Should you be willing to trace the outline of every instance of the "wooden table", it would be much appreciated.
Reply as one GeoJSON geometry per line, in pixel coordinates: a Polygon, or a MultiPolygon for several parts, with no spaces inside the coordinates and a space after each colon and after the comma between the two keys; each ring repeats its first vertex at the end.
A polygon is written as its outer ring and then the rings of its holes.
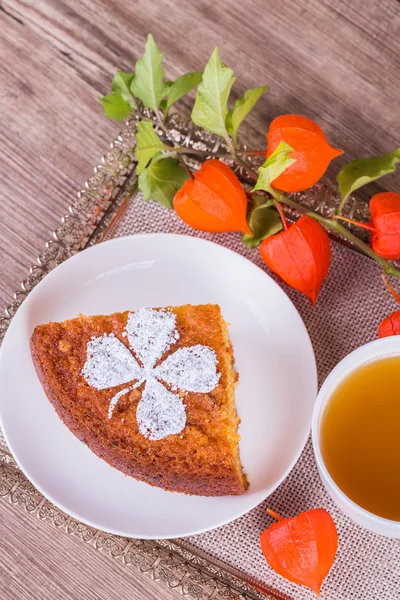
{"type": "MultiPolygon", "coordinates": [[[[248,137],[260,147],[269,120],[280,113],[297,112],[315,118],[324,128],[331,142],[347,152],[342,162],[358,157],[386,153],[400,144],[400,3],[395,0],[311,0],[300,2],[209,0],[139,0],[135,2],[96,0],[0,0],[1,53],[0,74],[0,194],[0,304],[4,307],[26,272],[92,168],[118,130],[118,124],[105,120],[97,97],[107,92],[115,69],[131,70],[142,51],[147,33],[152,32],[166,56],[166,71],[171,78],[190,70],[200,70],[217,43],[224,61],[234,68],[237,76],[236,93],[266,82],[271,86],[248,122],[248,137]]],[[[152,599],[171,598],[177,595],[66,535],[56,531],[4,502],[0,502],[0,597],[10,599],[152,599]]],[[[385,189],[400,190],[399,174],[384,179],[385,189]]],[[[340,165],[338,160],[330,175],[331,181],[340,165]]],[[[379,183],[373,190],[384,188],[379,183]]]]}

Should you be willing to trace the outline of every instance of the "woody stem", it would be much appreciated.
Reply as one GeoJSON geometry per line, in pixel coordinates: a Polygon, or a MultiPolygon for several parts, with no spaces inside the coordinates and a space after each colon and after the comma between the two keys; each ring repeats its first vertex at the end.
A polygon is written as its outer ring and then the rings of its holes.
{"type": "Polygon", "coordinates": [[[400,304],[400,296],[389,283],[386,278],[387,277],[383,274],[382,273],[382,278],[386,287],[390,293],[399,304],[400,304]]]}
{"type": "Polygon", "coordinates": [[[194,156],[204,157],[232,159],[240,166],[245,169],[247,176],[251,179],[255,181],[257,180],[257,174],[238,154],[233,148],[231,152],[214,152],[199,150],[191,148],[183,147],[175,148],[176,152],[179,154],[196,155],[194,156]]]}
{"type": "Polygon", "coordinates": [[[208,157],[232,159],[232,155],[227,152],[215,152],[200,150],[188,147],[182,146],[178,151],[179,153],[184,154],[197,156],[206,158],[208,157]]]}
{"type": "Polygon", "coordinates": [[[375,228],[369,224],[360,222],[340,215],[334,215],[333,218],[335,220],[340,220],[354,225],[361,228],[374,232],[375,228]]]}
{"type": "Polygon", "coordinates": [[[244,151],[246,150],[241,150],[242,154],[244,154],[250,156],[266,156],[266,149],[262,150],[252,150],[244,151]]]}
{"type": "Polygon", "coordinates": [[[346,195],[342,197],[341,201],[339,206],[335,212],[336,215],[340,215],[342,212],[347,201],[348,197],[348,195],[346,195]]]}
{"type": "Polygon", "coordinates": [[[258,177],[256,171],[254,171],[250,165],[238,155],[237,151],[233,148],[232,151],[232,155],[236,163],[240,166],[244,168],[248,176],[249,177],[255,181],[257,181],[258,177]]]}
{"type": "Polygon", "coordinates": [[[179,151],[180,145],[176,143],[172,135],[166,126],[159,111],[157,109],[156,114],[155,112],[158,124],[166,136],[171,142],[173,146],[177,152],[178,159],[184,168],[186,172],[191,179],[194,179],[193,173],[191,171],[179,151]]]}
{"type": "Polygon", "coordinates": [[[274,205],[278,212],[282,222],[283,227],[285,231],[288,229],[288,225],[285,214],[284,213],[278,201],[274,200],[274,205]]]}
{"type": "Polygon", "coordinates": [[[396,277],[400,279],[400,270],[395,267],[392,263],[382,258],[377,254],[366,244],[335,220],[324,217],[316,213],[309,211],[295,201],[281,194],[277,193],[276,199],[286,205],[301,213],[303,213],[319,222],[327,229],[343,237],[376,262],[381,266],[385,274],[396,277]]]}

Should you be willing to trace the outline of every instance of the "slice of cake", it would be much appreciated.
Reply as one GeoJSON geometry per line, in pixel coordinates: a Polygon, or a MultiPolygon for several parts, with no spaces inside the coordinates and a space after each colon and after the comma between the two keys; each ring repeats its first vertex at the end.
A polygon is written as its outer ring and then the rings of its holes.
{"type": "Polygon", "coordinates": [[[126,474],[167,490],[207,496],[215,496],[244,493],[248,486],[240,461],[237,429],[239,422],[236,411],[234,393],[237,375],[233,365],[233,353],[226,325],[218,305],[185,306],[156,309],[141,309],[137,311],[95,316],[81,316],[68,321],[36,326],[31,339],[32,358],[40,380],[50,401],[67,427],[99,457],[126,474]]]}

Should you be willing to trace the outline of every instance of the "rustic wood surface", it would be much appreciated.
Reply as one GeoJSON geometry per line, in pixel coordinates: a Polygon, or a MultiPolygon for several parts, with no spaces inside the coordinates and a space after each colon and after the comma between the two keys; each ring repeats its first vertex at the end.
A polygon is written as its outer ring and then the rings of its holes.
{"type": "MultiPolygon", "coordinates": [[[[142,51],[147,33],[152,32],[166,56],[166,69],[171,78],[189,70],[200,70],[217,43],[223,59],[237,71],[236,93],[265,82],[271,87],[248,122],[247,134],[254,147],[261,147],[267,122],[279,113],[298,112],[314,118],[323,126],[331,142],[347,151],[343,160],[391,151],[400,141],[400,122],[398,104],[400,93],[400,3],[395,0],[310,0],[303,2],[200,0],[193,2],[178,0],[139,0],[135,2],[96,0],[0,0],[0,182],[0,305],[4,307],[61,216],[113,136],[117,133],[119,125],[105,120],[97,97],[107,91],[115,69],[130,70],[142,51]]],[[[0,503],[0,597],[10,599],[106,599],[117,598],[168,599],[173,594],[80,543],[3,503],[0,503]]],[[[385,179],[385,189],[399,189],[399,175],[385,179]]],[[[339,160],[330,175],[331,182],[340,164],[339,160]]]]}

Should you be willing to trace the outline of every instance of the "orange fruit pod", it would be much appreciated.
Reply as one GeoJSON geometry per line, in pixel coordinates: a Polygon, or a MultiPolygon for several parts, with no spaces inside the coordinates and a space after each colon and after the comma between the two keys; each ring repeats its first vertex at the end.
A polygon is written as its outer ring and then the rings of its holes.
{"type": "Polygon", "coordinates": [[[211,232],[222,232],[237,231],[252,234],[246,220],[247,200],[245,192],[238,178],[231,168],[217,159],[212,159],[204,162],[198,171],[194,174],[194,178],[186,181],[174,197],[173,206],[179,217],[186,223],[194,229],[211,232]]]}
{"type": "Polygon", "coordinates": [[[283,140],[295,150],[291,155],[296,161],[272,182],[277,189],[286,192],[296,192],[304,190],[316,184],[324,174],[332,160],[343,153],[343,150],[337,149],[329,145],[328,141],[322,129],[313,120],[300,115],[290,114],[277,117],[271,122],[267,136],[267,159],[283,140]]]}
{"type": "MultiPolygon", "coordinates": [[[[378,337],[380,338],[392,336],[396,335],[400,335],[400,309],[392,313],[387,317],[383,319],[378,328],[378,337]]],[[[382,275],[383,280],[387,288],[396,301],[400,304],[400,296],[387,281],[386,277],[382,275]]]]}
{"type": "Polygon", "coordinates": [[[260,246],[260,254],[267,266],[284,281],[290,286],[303,293],[315,304],[321,286],[328,272],[330,264],[330,241],[326,232],[320,224],[310,217],[304,216],[286,230],[265,239],[260,246]]]}
{"type": "Polygon", "coordinates": [[[394,260],[400,258],[400,194],[391,192],[384,192],[376,194],[372,197],[370,203],[371,223],[374,229],[371,240],[371,246],[376,253],[383,258],[390,260],[394,260]]]}
{"type": "Polygon", "coordinates": [[[329,513],[323,509],[314,509],[303,513],[293,518],[283,519],[271,511],[267,511],[274,517],[280,519],[261,534],[260,542],[262,551],[267,562],[276,572],[290,581],[306,586],[319,595],[321,586],[333,563],[337,550],[338,540],[337,531],[333,520],[329,513]]]}
{"type": "Polygon", "coordinates": [[[373,196],[370,201],[370,223],[360,222],[340,215],[335,218],[352,224],[356,226],[367,230],[371,232],[371,247],[378,255],[387,260],[395,260],[400,258],[400,194],[392,192],[382,192],[373,196]]]}
{"type": "Polygon", "coordinates": [[[396,335],[400,335],[400,309],[391,313],[387,318],[383,319],[378,328],[378,337],[380,338],[392,336],[396,335]]]}

